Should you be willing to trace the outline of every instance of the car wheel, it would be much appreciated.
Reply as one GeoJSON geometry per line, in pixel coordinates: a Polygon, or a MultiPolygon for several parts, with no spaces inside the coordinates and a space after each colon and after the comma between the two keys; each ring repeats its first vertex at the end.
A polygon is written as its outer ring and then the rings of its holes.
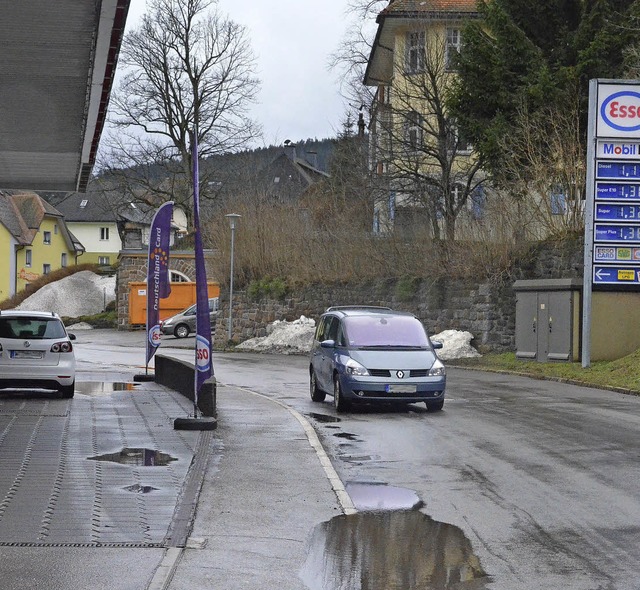
{"type": "Polygon", "coordinates": [[[334,376],[334,406],[337,412],[341,413],[349,409],[349,401],[345,400],[343,396],[339,378],[337,372],[334,376]]]}
{"type": "Polygon", "coordinates": [[[189,328],[187,325],[183,324],[179,324],[174,330],[174,334],[176,338],[184,338],[188,336],[190,332],[189,328]]]}
{"type": "Polygon", "coordinates": [[[310,392],[311,400],[315,402],[322,402],[325,400],[326,394],[324,391],[320,390],[317,384],[317,380],[314,369],[311,369],[310,374],[310,392]]]}
{"type": "Polygon", "coordinates": [[[433,402],[425,402],[428,411],[433,412],[442,410],[444,405],[444,400],[439,400],[441,401],[433,402]]]}
{"type": "Polygon", "coordinates": [[[75,389],[75,382],[73,382],[73,383],[67,386],[62,386],[59,388],[62,398],[72,398],[74,397],[75,389]]]}

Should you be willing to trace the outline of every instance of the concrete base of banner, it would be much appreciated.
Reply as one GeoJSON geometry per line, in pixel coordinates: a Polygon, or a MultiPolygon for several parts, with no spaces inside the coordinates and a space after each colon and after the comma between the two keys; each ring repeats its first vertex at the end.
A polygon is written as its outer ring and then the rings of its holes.
{"type": "MultiPolygon", "coordinates": [[[[193,402],[194,398],[194,391],[195,369],[194,364],[159,354],[155,354],[155,381],[180,393],[193,402]]],[[[198,396],[198,410],[204,417],[215,418],[216,414],[216,381],[213,376],[201,386],[198,396]]],[[[191,420],[198,420],[192,416],[191,420]]]]}
{"type": "Polygon", "coordinates": [[[135,374],[133,378],[134,382],[148,382],[155,381],[155,374],[135,374]]]}
{"type": "Polygon", "coordinates": [[[174,421],[174,430],[206,431],[215,430],[217,427],[217,420],[212,417],[204,417],[197,417],[199,418],[191,417],[176,418],[174,421]]]}

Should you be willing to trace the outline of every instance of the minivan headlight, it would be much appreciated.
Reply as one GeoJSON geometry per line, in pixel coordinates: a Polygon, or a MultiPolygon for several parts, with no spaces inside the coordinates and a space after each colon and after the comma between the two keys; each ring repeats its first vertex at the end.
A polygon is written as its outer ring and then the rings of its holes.
{"type": "Polygon", "coordinates": [[[350,359],[346,362],[345,367],[346,373],[350,375],[361,376],[365,376],[370,375],[368,371],[363,365],[352,359],[350,359]]]}
{"type": "Polygon", "coordinates": [[[436,360],[429,371],[429,376],[446,376],[445,367],[443,364],[440,360],[436,360]]]}

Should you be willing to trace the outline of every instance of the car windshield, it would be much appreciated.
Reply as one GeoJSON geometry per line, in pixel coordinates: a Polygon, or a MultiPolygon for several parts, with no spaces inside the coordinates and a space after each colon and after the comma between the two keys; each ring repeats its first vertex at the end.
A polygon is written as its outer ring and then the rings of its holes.
{"type": "Polygon", "coordinates": [[[14,318],[0,318],[0,338],[13,338],[37,340],[38,339],[45,339],[64,338],[66,335],[63,325],[57,318],[20,317],[14,318]]]}
{"type": "Polygon", "coordinates": [[[424,328],[419,320],[410,316],[355,316],[346,318],[344,322],[349,345],[357,347],[418,347],[422,348],[429,347],[428,339],[424,328]]]}

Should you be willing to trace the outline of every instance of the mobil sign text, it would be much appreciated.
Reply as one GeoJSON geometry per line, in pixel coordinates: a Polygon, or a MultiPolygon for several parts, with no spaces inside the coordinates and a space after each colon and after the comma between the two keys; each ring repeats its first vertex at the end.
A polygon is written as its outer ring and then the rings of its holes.
{"type": "MultiPolygon", "coordinates": [[[[598,93],[597,126],[596,136],[600,138],[638,138],[640,134],[640,88],[636,85],[608,84],[598,84],[598,93]]],[[[617,156],[638,157],[639,153],[630,154],[632,147],[620,145],[616,146],[617,156]]],[[[615,154],[606,154],[611,156],[615,154]]]]}

